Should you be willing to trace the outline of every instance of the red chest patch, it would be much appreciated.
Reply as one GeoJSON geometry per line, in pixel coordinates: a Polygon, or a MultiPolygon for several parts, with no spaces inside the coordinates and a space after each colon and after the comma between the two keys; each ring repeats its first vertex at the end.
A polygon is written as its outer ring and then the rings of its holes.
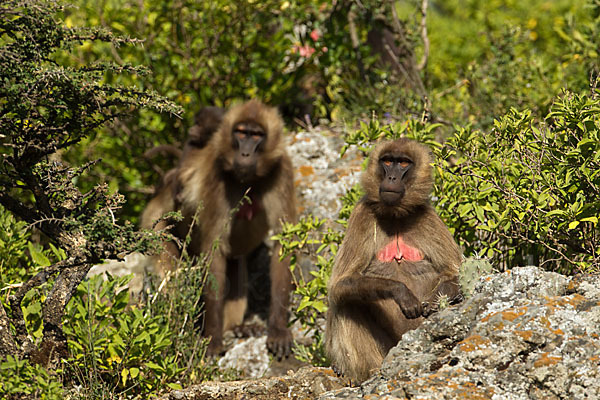
{"type": "Polygon", "coordinates": [[[381,249],[377,254],[377,260],[384,262],[389,262],[394,261],[400,262],[401,260],[416,261],[422,260],[423,256],[419,250],[406,244],[400,235],[396,235],[393,240],[381,249]]]}
{"type": "Polygon", "coordinates": [[[241,219],[252,220],[258,213],[261,209],[259,202],[251,196],[249,196],[251,203],[244,199],[243,202],[239,208],[238,212],[236,214],[236,219],[241,219]]]}

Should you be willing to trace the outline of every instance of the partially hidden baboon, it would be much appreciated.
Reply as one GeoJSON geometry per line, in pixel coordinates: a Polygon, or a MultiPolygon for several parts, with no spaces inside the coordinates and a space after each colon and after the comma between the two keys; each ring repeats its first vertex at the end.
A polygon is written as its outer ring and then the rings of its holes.
{"type": "MultiPolygon", "coordinates": [[[[189,151],[203,149],[221,124],[225,112],[223,108],[212,106],[205,106],[194,115],[194,124],[188,130],[188,134],[182,151],[180,147],[170,144],[156,146],[143,153],[146,159],[150,160],[157,155],[163,155],[167,154],[179,159],[179,163],[188,156],[189,151]]],[[[147,205],[141,217],[141,226],[150,229],[163,230],[169,225],[168,221],[155,222],[167,212],[175,210],[175,200],[178,193],[179,186],[177,182],[178,168],[172,168],[163,175],[155,191],[155,195],[147,205]]],[[[154,257],[153,263],[155,272],[163,278],[166,271],[173,268],[173,259],[180,255],[176,244],[171,242],[165,242],[165,251],[154,257]]]]}
{"type": "Polygon", "coordinates": [[[412,140],[402,139],[380,143],[371,153],[366,171],[362,174],[361,183],[366,194],[356,206],[349,220],[345,237],[336,257],[329,285],[329,306],[326,329],[326,350],[335,370],[356,382],[364,381],[373,370],[380,367],[383,359],[391,347],[395,346],[405,332],[418,326],[431,305],[443,294],[452,300],[459,292],[457,277],[462,255],[452,236],[429,202],[432,183],[429,151],[426,147],[412,140]]]}
{"type": "MultiPolygon", "coordinates": [[[[183,150],[178,146],[171,144],[164,144],[158,145],[148,150],[144,154],[144,158],[149,161],[153,168],[163,176],[163,171],[152,161],[155,157],[160,155],[161,157],[170,156],[176,159],[181,159],[182,155],[191,149],[203,148],[218,128],[223,118],[224,112],[223,108],[212,106],[206,106],[194,115],[194,125],[189,128],[188,133],[183,150]]],[[[172,178],[174,169],[172,169],[165,173],[156,191],[157,192],[172,178]]]]}
{"type": "Polygon", "coordinates": [[[212,106],[202,107],[202,109],[194,115],[194,124],[188,131],[188,136],[184,150],[191,148],[202,148],[205,146],[221,124],[225,112],[223,108],[212,106]]]}
{"type": "MultiPolygon", "coordinates": [[[[283,121],[276,110],[254,99],[230,109],[225,115],[218,129],[204,147],[187,146],[179,165],[170,175],[161,189],[151,201],[142,215],[142,226],[151,227],[156,219],[168,211],[179,210],[183,216],[183,220],[174,224],[173,234],[183,240],[191,231],[191,240],[187,249],[191,255],[210,254],[210,270],[212,279],[205,291],[204,335],[211,338],[207,354],[214,355],[221,351],[223,331],[242,323],[247,304],[246,295],[247,274],[244,258],[261,244],[270,234],[279,230],[283,222],[296,220],[296,208],[293,179],[293,168],[283,143],[283,121]],[[196,214],[196,224],[190,227],[196,214]]],[[[287,326],[289,297],[292,286],[289,263],[279,260],[279,244],[274,244],[270,261],[271,296],[268,321],[267,344],[270,351],[280,358],[290,354],[292,336],[287,326]]],[[[160,272],[173,268],[172,258],[178,254],[175,244],[167,243],[167,252],[161,255],[158,268],[160,272]]],[[[164,228],[167,222],[162,222],[156,228],[164,228]]]]}

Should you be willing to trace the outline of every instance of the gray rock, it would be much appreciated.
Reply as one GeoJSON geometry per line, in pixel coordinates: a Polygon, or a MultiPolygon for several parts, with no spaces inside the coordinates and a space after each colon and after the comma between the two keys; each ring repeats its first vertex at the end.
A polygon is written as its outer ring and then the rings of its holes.
{"type": "Polygon", "coordinates": [[[354,149],[348,150],[344,156],[340,157],[340,152],[343,145],[340,134],[333,133],[329,130],[320,130],[316,128],[311,130],[294,133],[288,138],[288,153],[296,170],[295,174],[296,192],[301,214],[309,213],[317,217],[332,220],[336,219],[342,204],[340,199],[353,186],[359,182],[363,157],[354,149]]]}
{"type": "Polygon", "coordinates": [[[313,399],[326,392],[343,387],[343,382],[333,374],[331,370],[326,368],[304,367],[296,372],[291,372],[283,376],[267,378],[256,380],[248,380],[229,382],[207,382],[200,385],[194,385],[183,390],[178,390],[159,398],[159,400],[206,400],[210,399],[235,400],[247,399],[262,400],[287,399],[313,399]]]}
{"type": "Polygon", "coordinates": [[[245,339],[238,339],[238,341],[218,362],[219,367],[224,368],[230,368],[242,371],[245,377],[252,378],[260,378],[267,372],[270,362],[266,347],[266,335],[259,337],[253,337],[245,339]]]}
{"type": "Polygon", "coordinates": [[[458,398],[507,399],[600,399],[600,383],[598,369],[600,362],[600,326],[599,321],[600,303],[600,275],[570,278],[533,267],[526,267],[483,277],[475,289],[474,296],[463,303],[433,315],[419,328],[405,334],[399,344],[390,351],[378,373],[358,387],[325,394],[320,399],[343,398],[370,398],[453,399],[458,398]]]}

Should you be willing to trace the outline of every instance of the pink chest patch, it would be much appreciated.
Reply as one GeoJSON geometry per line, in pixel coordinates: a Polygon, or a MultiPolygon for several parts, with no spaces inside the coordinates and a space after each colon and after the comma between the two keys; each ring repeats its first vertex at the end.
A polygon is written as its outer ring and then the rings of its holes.
{"type": "Polygon", "coordinates": [[[390,242],[377,253],[377,260],[384,262],[388,262],[395,261],[400,262],[401,260],[416,261],[422,260],[423,256],[419,250],[404,243],[401,236],[396,235],[392,241],[390,242]]]}

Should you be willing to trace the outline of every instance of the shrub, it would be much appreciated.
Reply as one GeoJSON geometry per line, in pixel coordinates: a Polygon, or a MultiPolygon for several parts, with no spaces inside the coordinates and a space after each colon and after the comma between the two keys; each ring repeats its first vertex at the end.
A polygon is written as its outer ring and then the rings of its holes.
{"type": "Polygon", "coordinates": [[[20,359],[9,355],[6,359],[0,362],[0,398],[8,400],[18,400],[28,398],[51,400],[60,400],[64,399],[64,395],[61,383],[57,378],[56,374],[49,373],[44,367],[36,364],[32,364],[27,360],[20,359]]]}
{"type": "Polygon", "coordinates": [[[65,370],[83,390],[92,393],[104,390],[116,395],[123,393],[147,395],[167,386],[174,388],[181,388],[175,382],[184,368],[179,367],[175,361],[176,354],[167,354],[165,350],[171,349],[173,333],[160,317],[150,315],[147,309],[129,305],[130,296],[126,285],[132,276],[117,278],[107,275],[106,280],[99,274],[81,283],[66,310],[64,331],[69,343],[71,357],[65,361],[65,370]]]}
{"type": "Polygon", "coordinates": [[[90,135],[100,126],[125,115],[135,108],[143,107],[175,114],[179,109],[156,94],[131,87],[103,83],[105,74],[144,74],[143,68],[111,63],[94,63],[66,67],[60,60],[80,42],[98,40],[118,45],[135,43],[132,39],[119,38],[104,30],[66,27],[55,15],[62,9],[55,1],[7,0],[0,5],[0,90],[2,109],[0,116],[0,152],[3,160],[0,175],[0,204],[16,218],[3,217],[3,223],[14,223],[4,238],[2,251],[14,265],[4,265],[3,280],[24,279],[20,284],[10,287],[9,306],[5,307],[3,295],[0,310],[0,357],[8,359],[8,354],[15,360],[26,358],[44,365],[56,367],[60,358],[66,356],[67,345],[62,326],[64,309],[80,282],[93,264],[101,263],[106,258],[120,258],[132,251],[146,251],[156,246],[156,235],[135,230],[130,223],[118,224],[115,214],[123,202],[123,197],[116,193],[109,193],[106,185],[98,184],[82,194],[76,183],[96,162],[92,161],[78,167],[66,166],[56,155],[90,135]],[[21,249],[15,248],[28,240],[27,230],[39,230],[48,251],[28,243],[28,252],[34,264],[30,264],[21,249]]]}
{"type": "Polygon", "coordinates": [[[536,121],[528,110],[520,111],[514,109],[494,122],[495,127],[489,134],[461,127],[437,152],[442,168],[438,168],[437,206],[443,218],[451,227],[468,254],[478,253],[490,257],[497,268],[508,268],[525,264],[538,263],[548,269],[566,272],[582,270],[597,270],[600,265],[598,225],[600,200],[597,195],[600,188],[600,138],[598,133],[600,126],[600,103],[597,98],[566,92],[557,98],[544,121],[536,121]]]}

